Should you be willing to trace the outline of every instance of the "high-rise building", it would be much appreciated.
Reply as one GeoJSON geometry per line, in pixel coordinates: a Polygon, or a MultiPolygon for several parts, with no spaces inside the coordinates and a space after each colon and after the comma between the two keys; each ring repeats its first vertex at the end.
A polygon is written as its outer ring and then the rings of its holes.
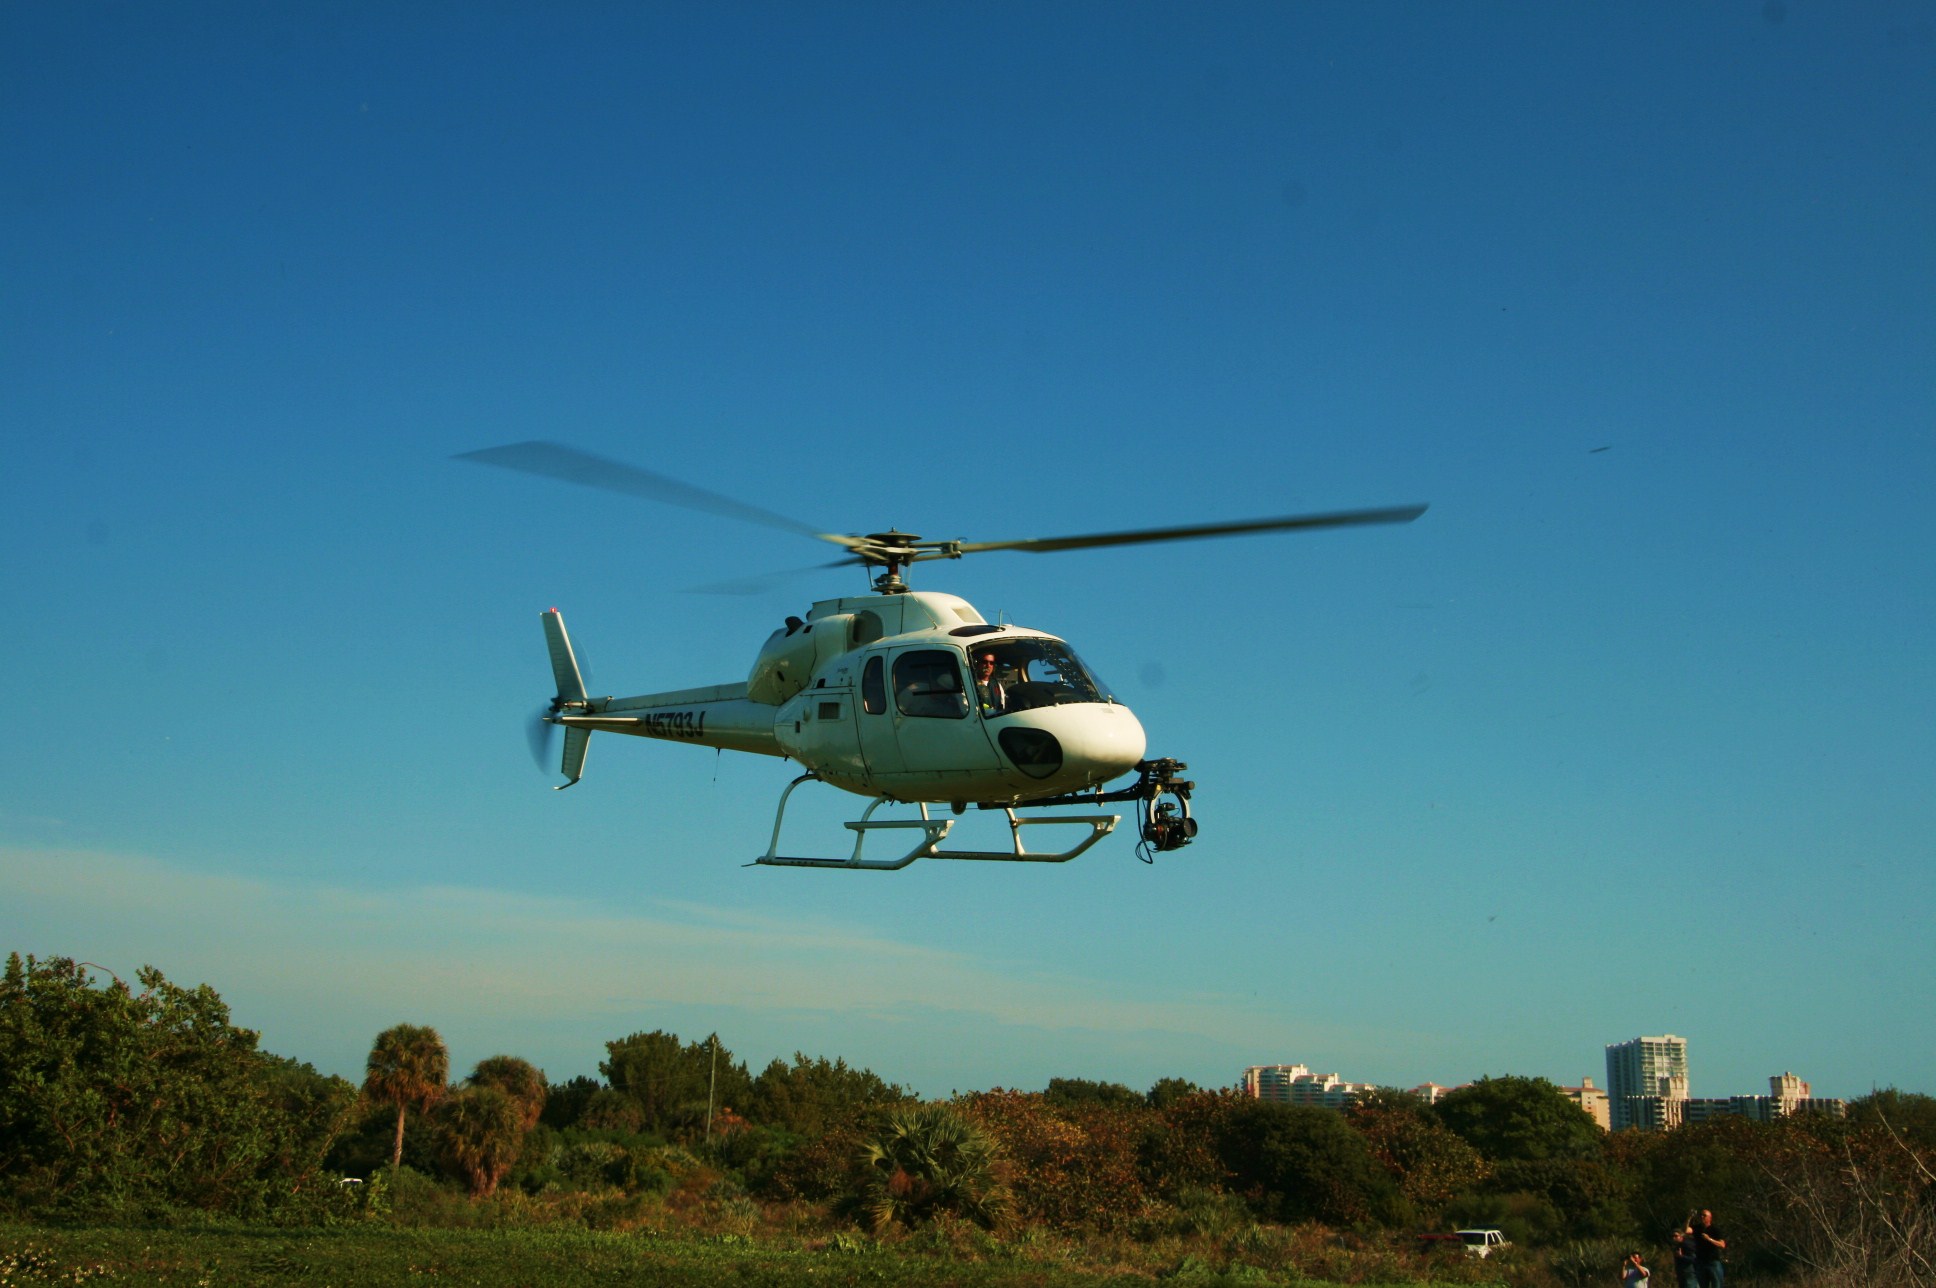
{"type": "Polygon", "coordinates": [[[1252,1066],[1244,1070],[1239,1086],[1245,1094],[1256,1099],[1280,1103],[1291,1103],[1290,1088],[1297,1079],[1310,1077],[1310,1068],[1301,1064],[1286,1065],[1252,1066]]]}
{"type": "Polygon", "coordinates": [[[1689,1084],[1686,1039],[1671,1035],[1639,1037],[1606,1047],[1610,1119],[1613,1130],[1678,1121],[1678,1106],[1670,1103],[1687,1100],[1689,1084]],[[1639,1103],[1642,1099],[1659,1100],[1662,1104],[1644,1106],[1639,1103]]]}
{"type": "Polygon", "coordinates": [[[1244,1093],[1254,1098],[1270,1102],[1343,1109],[1357,1096],[1374,1089],[1373,1084],[1358,1084],[1345,1081],[1337,1074],[1314,1074],[1306,1065],[1251,1066],[1244,1071],[1240,1084],[1244,1093]]]}

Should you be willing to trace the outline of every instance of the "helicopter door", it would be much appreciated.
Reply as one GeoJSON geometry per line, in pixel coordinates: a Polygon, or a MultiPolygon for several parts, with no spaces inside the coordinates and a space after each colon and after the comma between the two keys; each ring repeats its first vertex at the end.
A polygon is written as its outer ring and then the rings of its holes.
{"type": "Polygon", "coordinates": [[[862,752],[877,786],[891,792],[896,785],[913,786],[938,776],[999,769],[1001,763],[979,720],[970,718],[970,701],[960,652],[947,648],[917,647],[869,656],[862,671],[860,723],[862,752]]]}

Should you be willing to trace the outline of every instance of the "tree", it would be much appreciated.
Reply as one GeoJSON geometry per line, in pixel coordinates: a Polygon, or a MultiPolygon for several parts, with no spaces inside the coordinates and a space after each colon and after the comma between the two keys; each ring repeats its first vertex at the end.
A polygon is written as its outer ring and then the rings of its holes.
{"type": "Polygon", "coordinates": [[[1231,1090],[1194,1092],[1169,1101],[1154,1111],[1154,1121],[1144,1135],[1139,1147],[1139,1167],[1149,1194],[1175,1204],[1189,1191],[1216,1191],[1228,1189],[1235,1181],[1224,1159],[1224,1143],[1230,1136],[1229,1123],[1234,1115],[1246,1111],[1253,1101],[1231,1090]]]}
{"type": "Polygon", "coordinates": [[[945,1103],[902,1105],[889,1111],[881,1125],[863,1143],[858,1182],[846,1205],[877,1233],[895,1224],[914,1226],[946,1211],[991,1229],[1007,1211],[1010,1200],[994,1174],[996,1149],[989,1135],[945,1103]]]}
{"type": "Polygon", "coordinates": [[[1532,1227],[1530,1238],[1535,1242],[1603,1239],[1632,1232],[1626,1178],[1600,1158],[1548,1158],[1509,1160],[1498,1164],[1484,1187],[1488,1192],[1512,1198],[1518,1195],[1531,1201],[1522,1205],[1522,1214],[1532,1227]]]}
{"type": "Polygon", "coordinates": [[[1645,1234],[1657,1238],[1678,1227],[1693,1210],[1705,1207],[1729,1214],[1730,1240],[1738,1259],[1740,1241],[1746,1234],[1737,1215],[1743,1203],[1762,1188],[1757,1163],[1767,1151],[1768,1125],[1729,1115],[1663,1132],[1623,1131],[1608,1139],[1607,1152],[1628,1180],[1630,1220],[1645,1234]]]}
{"type": "Polygon", "coordinates": [[[507,1094],[520,1111],[520,1133],[528,1133],[539,1122],[546,1105],[549,1087],[543,1072],[523,1059],[507,1055],[497,1055],[479,1062],[466,1082],[474,1088],[492,1087],[507,1094]]]}
{"type": "Polygon", "coordinates": [[[812,1138],[823,1134],[832,1124],[851,1120],[858,1111],[874,1106],[904,1103],[914,1098],[903,1088],[886,1083],[869,1070],[851,1068],[842,1059],[809,1058],[796,1051],[790,1064],[776,1059],[752,1081],[744,1110],[750,1121],[812,1138]]]}
{"type": "Polygon", "coordinates": [[[1486,1078],[1444,1094],[1432,1108],[1437,1118],[1492,1162],[1557,1158],[1596,1158],[1601,1152],[1604,1136],[1594,1119],[1545,1078],[1508,1077],[1486,1078]]]}
{"type": "Polygon", "coordinates": [[[1052,1104],[1067,1106],[1094,1104],[1119,1108],[1142,1108],[1148,1103],[1146,1097],[1123,1084],[1082,1079],[1051,1078],[1044,1093],[1045,1099],[1052,1104]]]}
{"type": "Polygon", "coordinates": [[[957,1104],[962,1113],[989,1133],[1005,1162],[1005,1179],[1020,1219],[1065,1230],[1122,1228],[1147,1214],[1149,1197],[1142,1180],[1144,1133],[1156,1125],[1157,1115],[1139,1102],[1123,1107],[1092,1098],[1057,1104],[1045,1094],[996,1090],[964,1096],[957,1104]]]}
{"type": "Polygon", "coordinates": [[[1165,1077],[1154,1082],[1146,1094],[1147,1103],[1152,1107],[1161,1110],[1184,1098],[1201,1093],[1202,1089],[1196,1084],[1180,1077],[1165,1077]]]}
{"type": "Polygon", "coordinates": [[[188,1207],[256,1218],[286,1206],[317,1182],[324,1154],[355,1096],[348,1083],[257,1050],[257,1033],[230,1025],[228,1008],[209,986],[177,987],[151,966],[138,971],[139,993],[120,981],[96,988],[85,964],[13,954],[0,981],[0,1196],[22,1212],[132,1212],[188,1207]]]}
{"type": "Polygon", "coordinates": [[[613,1090],[633,1101],[640,1109],[643,1129],[664,1134],[681,1125],[690,1131],[695,1121],[702,1122],[708,1105],[743,1107],[751,1090],[751,1080],[743,1064],[735,1061],[714,1034],[705,1040],[683,1045],[674,1033],[657,1031],[635,1034],[607,1043],[608,1056],[598,1068],[613,1090]]]}
{"type": "Polygon", "coordinates": [[[562,1129],[579,1124],[594,1096],[605,1089],[599,1080],[580,1075],[575,1076],[563,1083],[549,1085],[541,1118],[542,1124],[553,1129],[562,1129]]]}
{"type": "Polygon", "coordinates": [[[401,1024],[379,1033],[368,1056],[363,1093],[374,1102],[395,1107],[396,1119],[391,1168],[400,1165],[405,1131],[406,1111],[413,1108],[426,1113],[445,1096],[449,1067],[448,1051],[439,1034],[431,1027],[401,1024]]]}
{"type": "Polygon", "coordinates": [[[1396,1223],[1403,1215],[1399,1189],[1374,1160],[1363,1138],[1346,1125],[1339,1112],[1316,1107],[1252,1102],[1237,1109],[1226,1119],[1222,1151],[1226,1165],[1263,1215],[1284,1222],[1316,1221],[1341,1226],[1396,1223]]]}
{"type": "MultiPolygon", "coordinates": [[[[1783,1121],[1764,1130],[1769,1146],[1757,1162],[1760,1183],[1742,1211],[1761,1241],[1788,1262],[1800,1265],[1824,1282],[1883,1288],[1928,1288],[1936,1283],[1936,1148],[1918,1145],[1883,1114],[1865,1113],[1849,1124],[1811,1116],[1783,1121]]],[[[1905,1119],[1914,1118],[1915,1107],[1896,1103],[1886,1107],[1905,1119]]]]}
{"type": "Polygon", "coordinates": [[[320,1074],[311,1064],[263,1052],[253,1080],[257,1093],[288,1125],[287,1129],[276,1133],[270,1146],[276,1157],[278,1170],[296,1179],[297,1190],[306,1185],[335,1186],[335,1179],[319,1176],[338,1139],[353,1126],[358,1108],[355,1086],[338,1076],[320,1074]]]}
{"type": "Polygon", "coordinates": [[[1364,1138],[1375,1159],[1383,1166],[1421,1217],[1436,1216],[1454,1197],[1473,1189],[1489,1175],[1490,1167],[1473,1147],[1432,1115],[1424,1100],[1407,1092],[1377,1088],[1356,1098],[1345,1112],[1345,1121],[1364,1138]]]}
{"type": "Polygon", "coordinates": [[[1879,1126],[1898,1135],[1911,1146],[1925,1150],[1936,1150],[1936,1098],[1926,1094],[1906,1092],[1891,1087],[1884,1088],[1851,1102],[1847,1108],[1847,1121],[1855,1127],[1879,1126]]]}
{"type": "Polygon", "coordinates": [[[490,1196],[518,1158],[525,1135],[526,1108],[518,1100],[498,1086],[470,1085],[446,1097],[439,1106],[437,1116],[443,1161],[465,1180],[473,1198],[490,1196]]]}
{"type": "Polygon", "coordinates": [[[585,1129],[615,1136],[636,1136],[645,1133],[646,1123],[644,1112],[634,1099],[610,1088],[601,1087],[587,1099],[576,1125],[585,1129]]]}

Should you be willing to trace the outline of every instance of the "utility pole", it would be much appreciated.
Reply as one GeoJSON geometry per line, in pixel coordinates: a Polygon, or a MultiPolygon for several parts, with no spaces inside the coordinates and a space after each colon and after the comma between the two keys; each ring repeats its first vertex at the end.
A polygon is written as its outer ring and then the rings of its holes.
{"type": "Polygon", "coordinates": [[[709,1085],[708,1108],[705,1133],[706,1141],[709,1145],[713,1119],[716,1082],[717,1048],[717,1036],[716,1031],[711,1037],[711,1059],[709,1073],[709,1085]]]}

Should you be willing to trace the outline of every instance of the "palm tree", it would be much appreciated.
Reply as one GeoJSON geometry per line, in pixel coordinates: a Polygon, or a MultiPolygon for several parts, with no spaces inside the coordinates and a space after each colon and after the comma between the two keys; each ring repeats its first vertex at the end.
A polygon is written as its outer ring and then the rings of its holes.
{"type": "Polygon", "coordinates": [[[470,1087],[491,1087],[503,1092],[518,1106],[521,1114],[521,1131],[527,1133],[536,1126],[544,1109],[549,1089],[544,1073],[522,1058],[500,1054],[481,1061],[467,1080],[470,1087]]]}
{"type": "Polygon", "coordinates": [[[1011,1198],[995,1176],[996,1146],[989,1136],[945,1102],[897,1107],[888,1113],[879,1129],[863,1142],[861,1180],[850,1205],[876,1232],[898,1221],[911,1226],[942,1212],[952,1212],[987,1228],[996,1224],[1009,1208],[1011,1198]]]}
{"type": "Polygon", "coordinates": [[[367,1061],[363,1094],[376,1103],[394,1105],[397,1111],[392,1168],[400,1166],[407,1109],[429,1110],[445,1095],[449,1066],[448,1050],[434,1028],[404,1024],[387,1029],[377,1036],[367,1061]]]}
{"type": "Polygon", "coordinates": [[[473,1198],[489,1197],[519,1157],[524,1137],[523,1108],[513,1096],[496,1086],[476,1085],[458,1090],[443,1102],[438,1113],[443,1162],[463,1174],[473,1198]]]}

